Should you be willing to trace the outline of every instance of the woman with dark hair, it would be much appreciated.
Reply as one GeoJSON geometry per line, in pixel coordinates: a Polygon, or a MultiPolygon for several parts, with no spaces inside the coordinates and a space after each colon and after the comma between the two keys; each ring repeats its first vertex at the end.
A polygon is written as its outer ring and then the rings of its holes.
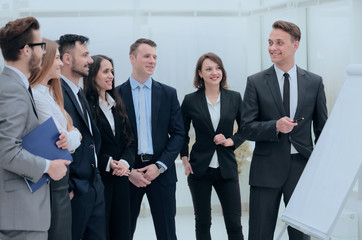
{"type": "Polygon", "coordinates": [[[196,92],[186,95],[181,107],[183,115],[186,137],[185,144],[180,153],[185,170],[185,175],[188,176],[188,184],[191,192],[194,208],[195,217],[196,239],[201,240],[211,240],[210,228],[211,226],[211,195],[213,186],[220,200],[227,232],[229,240],[239,240],[244,239],[242,231],[241,220],[241,204],[238,171],[234,150],[243,143],[244,139],[241,134],[241,113],[242,99],[240,93],[226,89],[227,87],[227,75],[221,60],[215,53],[208,53],[201,56],[198,61],[195,69],[194,86],[198,89],[196,92]],[[189,157],[189,132],[191,121],[195,130],[196,137],[196,141],[193,146],[189,157]],[[235,120],[238,126],[238,131],[233,135],[234,124],[235,120]]]}
{"type": "MultiPolygon", "coordinates": [[[[46,52],[42,59],[41,69],[33,72],[29,79],[30,86],[32,87],[32,91],[40,123],[43,122],[52,117],[60,133],[65,134],[68,142],[68,150],[73,153],[80,144],[81,135],[77,129],[73,127],[73,123],[71,118],[64,108],[64,104],[60,81],[60,69],[63,64],[60,58],[57,44],[53,41],[46,39],[42,39],[46,44],[46,52]]],[[[58,181],[51,180],[51,225],[48,234],[48,239],[52,240],[71,239],[71,224],[72,220],[71,211],[70,197],[68,190],[69,168],[66,175],[66,176],[58,181]]]]}
{"type": "Polygon", "coordinates": [[[131,235],[130,224],[130,210],[129,181],[128,177],[130,173],[130,169],[133,165],[135,157],[135,144],[133,140],[132,131],[123,101],[116,91],[115,87],[114,78],[113,59],[102,55],[91,56],[94,62],[90,66],[88,77],[84,78],[84,88],[91,110],[92,114],[101,134],[102,143],[98,157],[98,165],[105,188],[104,192],[105,194],[107,239],[129,240],[131,235]]]}

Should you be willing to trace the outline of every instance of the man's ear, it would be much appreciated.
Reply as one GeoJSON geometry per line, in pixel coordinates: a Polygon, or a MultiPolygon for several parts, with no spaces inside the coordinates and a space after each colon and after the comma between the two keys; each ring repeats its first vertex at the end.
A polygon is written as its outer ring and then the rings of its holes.
{"type": "Polygon", "coordinates": [[[27,57],[31,55],[31,51],[29,46],[27,45],[25,45],[24,48],[20,49],[20,53],[25,56],[27,57]]]}
{"type": "Polygon", "coordinates": [[[132,64],[135,62],[136,58],[134,55],[130,55],[129,58],[132,64]]]}
{"type": "Polygon", "coordinates": [[[295,41],[294,44],[294,50],[296,51],[298,49],[299,45],[299,41],[295,41]]]}
{"type": "Polygon", "coordinates": [[[72,60],[71,54],[67,53],[64,53],[62,59],[63,64],[65,64],[70,65],[72,60]]]}

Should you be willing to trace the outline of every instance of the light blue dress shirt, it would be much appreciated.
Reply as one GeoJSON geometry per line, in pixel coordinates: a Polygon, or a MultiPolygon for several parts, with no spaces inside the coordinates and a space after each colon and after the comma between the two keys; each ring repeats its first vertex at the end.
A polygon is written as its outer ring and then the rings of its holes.
{"type": "MultiPolygon", "coordinates": [[[[152,120],[151,122],[152,116],[152,79],[151,77],[142,85],[144,85],[143,89],[145,96],[146,103],[145,105],[146,111],[146,115],[147,127],[146,125],[147,130],[147,134],[148,148],[146,152],[146,154],[152,154],[154,153],[153,149],[152,134],[152,120]]],[[[139,91],[139,85],[142,84],[137,81],[131,76],[130,78],[130,82],[134,107],[136,119],[137,129],[137,134],[139,134],[139,128],[140,128],[139,124],[140,120],[139,111],[139,102],[138,104],[139,95],[138,97],[139,91]]],[[[167,166],[162,162],[158,161],[156,162],[160,164],[167,170],[167,166]]],[[[142,153],[138,148],[138,154],[142,154],[142,153]]]]}
{"type": "MultiPolygon", "coordinates": [[[[146,111],[147,131],[147,137],[148,147],[147,151],[143,154],[153,154],[152,133],[152,125],[151,121],[152,117],[151,112],[152,114],[151,107],[151,97],[152,79],[151,77],[142,85],[144,85],[143,89],[145,96],[146,103],[145,104],[146,111]]],[[[132,91],[132,95],[135,113],[136,118],[137,130],[137,134],[139,134],[139,128],[140,128],[139,124],[140,120],[139,109],[139,87],[140,83],[137,81],[131,76],[130,79],[130,83],[132,91]]],[[[138,154],[142,154],[142,152],[138,149],[138,154]]]]}

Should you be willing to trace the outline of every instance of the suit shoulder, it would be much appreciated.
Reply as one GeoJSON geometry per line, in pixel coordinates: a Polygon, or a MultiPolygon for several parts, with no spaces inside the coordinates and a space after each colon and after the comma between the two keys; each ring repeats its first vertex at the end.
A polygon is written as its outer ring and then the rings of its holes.
{"type": "Polygon", "coordinates": [[[224,89],[225,93],[229,95],[234,96],[236,97],[241,96],[240,92],[234,90],[228,89],[224,89]]]}
{"type": "Polygon", "coordinates": [[[193,102],[195,98],[198,98],[196,97],[200,94],[200,90],[198,90],[196,91],[191,93],[185,94],[183,101],[183,103],[193,102]]]}
{"type": "Polygon", "coordinates": [[[163,89],[168,92],[176,92],[176,89],[170,86],[159,82],[155,80],[153,80],[153,85],[157,87],[159,87],[163,89]]]}
{"type": "Polygon", "coordinates": [[[118,86],[116,87],[116,91],[119,93],[123,92],[128,85],[130,88],[130,83],[128,79],[127,81],[126,81],[118,86]]]}
{"type": "Polygon", "coordinates": [[[187,97],[188,98],[192,98],[202,93],[202,90],[199,90],[199,89],[195,91],[187,94],[185,95],[185,99],[187,97]]]}
{"type": "Polygon", "coordinates": [[[248,77],[248,80],[256,81],[261,80],[263,80],[265,75],[268,75],[273,73],[273,70],[274,72],[275,73],[274,69],[272,69],[272,67],[267,69],[253,74],[248,77]]]}
{"type": "Polygon", "coordinates": [[[315,80],[321,80],[322,78],[321,76],[309,71],[299,68],[298,69],[297,71],[301,74],[306,76],[307,78],[315,80]]]}

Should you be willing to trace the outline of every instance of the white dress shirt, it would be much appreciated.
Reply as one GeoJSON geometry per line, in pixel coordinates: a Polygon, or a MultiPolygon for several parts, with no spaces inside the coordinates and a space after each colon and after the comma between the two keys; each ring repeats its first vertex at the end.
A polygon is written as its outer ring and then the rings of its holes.
{"type": "Polygon", "coordinates": [[[74,130],[68,131],[67,128],[67,120],[63,114],[58,104],[56,103],[48,86],[46,86],[39,84],[32,88],[32,90],[34,99],[40,123],[45,122],[49,117],[53,117],[53,119],[60,133],[65,131],[69,146],[68,149],[72,153],[80,144],[80,139],[81,135],[78,131],[74,130]]]}
{"type": "MultiPolygon", "coordinates": [[[[210,112],[211,121],[215,132],[217,128],[220,120],[220,93],[214,105],[211,102],[207,97],[206,95],[205,95],[207,103],[209,114],[210,112]]],[[[219,166],[218,157],[216,151],[215,149],[215,151],[210,162],[209,167],[214,168],[218,168],[219,166]]]]}
{"type": "MultiPolygon", "coordinates": [[[[290,88],[290,119],[294,119],[298,102],[298,90],[297,73],[297,69],[295,64],[288,72],[289,76],[290,88]]],[[[279,69],[274,65],[274,66],[278,81],[282,98],[283,98],[284,78],[284,73],[283,71],[279,69]]],[[[291,146],[291,154],[295,154],[298,153],[298,152],[293,145],[292,143],[291,146]]]]}
{"type": "MultiPolygon", "coordinates": [[[[114,116],[112,112],[112,107],[116,106],[115,105],[115,102],[113,98],[107,93],[106,92],[106,97],[108,104],[108,106],[100,97],[99,100],[99,105],[102,111],[106,117],[111,127],[113,134],[114,136],[115,134],[115,125],[114,116]]],[[[106,171],[109,172],[111,168],[110,169],[110,164],[113,159],[112,156],[111,156],[108,161],[106,168],[106,171]]],[[[128,166],[128,168],[130,167],[128,163],[128,162],[123,159],[118,160],[124,163],[128,166]]]]}

